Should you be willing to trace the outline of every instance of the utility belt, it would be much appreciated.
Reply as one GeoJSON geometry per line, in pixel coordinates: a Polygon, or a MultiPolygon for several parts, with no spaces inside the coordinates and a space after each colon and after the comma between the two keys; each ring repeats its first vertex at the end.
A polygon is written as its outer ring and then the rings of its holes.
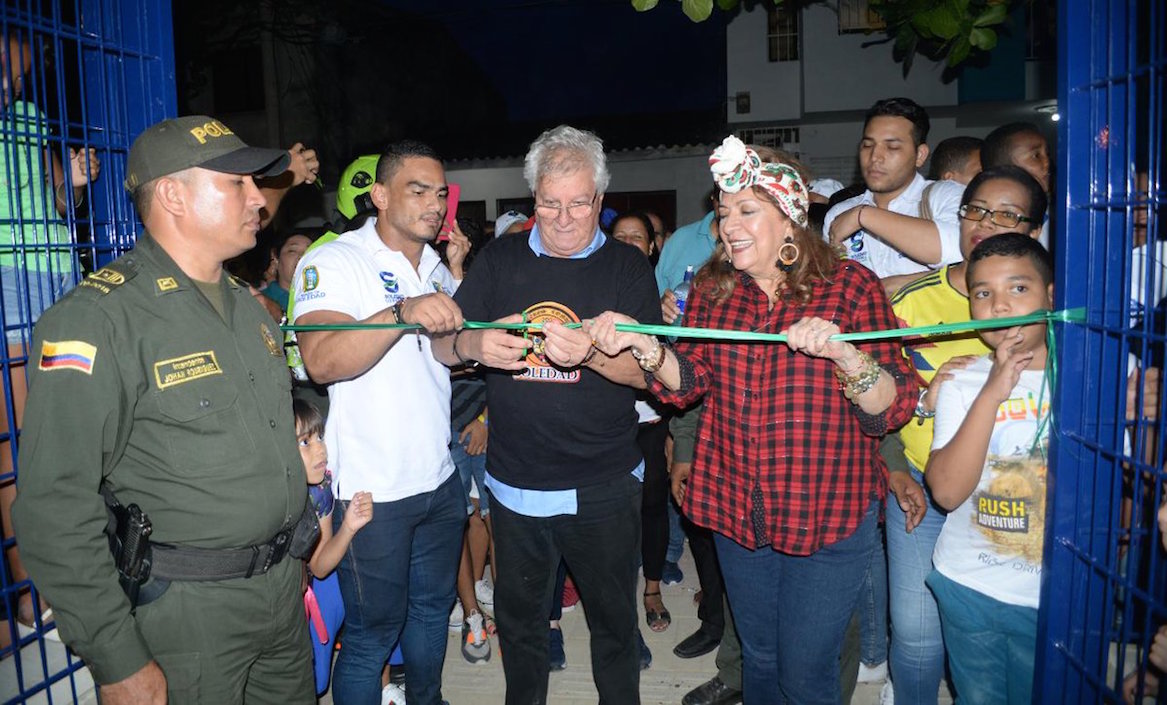
{"type": "Polygon", "coordinates": [[[219,581],[263,575],[289,555],[298,559],[308,559],[320,537],[319,521],[310,500],[306,502],[305,509],[296,524],[277,533],[265,543],[234,549],[208,549],[151,542],[152,525],[148,517],[137,504],[122,505],[104,482],[100,488],[108,513],[106,532],[121,585],[133,607],[144,605],[161,597],[172,581],[219,581]]]}

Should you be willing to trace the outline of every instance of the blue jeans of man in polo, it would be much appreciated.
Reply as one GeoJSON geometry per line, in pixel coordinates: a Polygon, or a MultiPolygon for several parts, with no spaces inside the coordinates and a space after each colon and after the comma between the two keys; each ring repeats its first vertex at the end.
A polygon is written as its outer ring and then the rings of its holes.
{"type": "MultiPolygon", "coordinates": [[[[406,687],[411,705],[440,705],[441,678],[446,648],[448,617],[455,598],[455,585],[466,518],[464,492],[456,471],[436,490],[392,502],[374,503],[373,519],[356,534],[337,570],[346,613],[342,644],[333,675],[333,702],[349,705],[380,705],[381,672],[395,644],[400,640],[406,667],[406,687]]],[[[333,514],[334,533],[343,521],[343,502],[337,502],[333,514]]]]}
{"type": "Polygon", "coordinates": [[[890,671],[897,705],[936,705],[940,686],[945,673],[945,649],[935,597],[924,582],[932,570],[932,557],[938,537],[948,515],[932,499],[921,472],[912,467],[911,474],[914,480],[923,486],[928,501],[926,515],[910,534],[905,529],[907,518],[893,495],[888,495],[886,511],[886,525],[891,623],[890,671]]]}
{"type": "Polygon", "coordinates": [[[840,702],[839,665],[840,649],[846,629],[859,603],[860,592],[878,536],[879,501],[872,502],[855,533],[808,556],[794,556],[777,552],[768,547],[751,550],[720,534],[713,535],[742,649],[743,692],[748,705],[777,705],[790,702],[800,705],[836,705],[840,702]]]}
{"type": "Polygon", "coordinates": [[[960,705],[1029,705],[1032,701],[1038,610],[1005,603],[962,585],[933,570],[926,580],[936,597],[949,656],[949,666],[960,705]]]}

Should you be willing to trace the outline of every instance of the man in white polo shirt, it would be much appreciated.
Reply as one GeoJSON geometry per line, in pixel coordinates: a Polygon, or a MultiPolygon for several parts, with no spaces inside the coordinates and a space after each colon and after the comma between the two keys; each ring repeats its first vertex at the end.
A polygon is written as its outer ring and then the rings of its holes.
{"type": "Polygon", "coordinates": [[[928,159],[929,149],[926,142],[930,124],[927,112],[912,100],[905,98],[891,98],[878,101],[868,110],[858,151],[866,192],[837,204],[826,213],[823,235],[832,242],[842,244],[848,257],[866,266],[883,280],[889,295],[915,277],[946,264],[960,261],[958,211],[964,186],[954,181],[928,181],[916,171],[928,159]]]}
{"type": "MultiPolygon", "coordinates": [[[[357,490],[373,493],[374,519],[356,535],[338,569],[346,613],[344,645],[334,671],[333,698],[337,703],[379,704],[381,670],[400,636],[411,704],[438,705],[449,611],[452,604],[465,520],[465,498],[448,450],[450,439],[450,386],[449,369],[432,358],[429,335],[453,331],[463,320],[451,297],[459,282],[430,246],[443,226],[448,191],[442,164],[431,147],[410,141],[390,145],[379,159],[375,183],[369,193],[378,213],[360,228],[304,255],[294,280],[296,324],[417,323],[424,331],[374,329],[303,332],[298,335],[302,358],[312,380],[329,385],[330,410],[325,432],[339,511],[333,512],[334,531],[342,531],[343,508],[357,490]]],[[[456,230],[447,253],[458,276],[470,242],[456,230]]]]}

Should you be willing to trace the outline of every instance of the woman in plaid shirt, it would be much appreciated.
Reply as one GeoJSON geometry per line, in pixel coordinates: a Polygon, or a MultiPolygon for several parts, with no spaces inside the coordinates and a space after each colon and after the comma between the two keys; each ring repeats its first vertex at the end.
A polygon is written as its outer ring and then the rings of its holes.
{"type": "Polygon", "coordinates": [[[878,279],[863,266],[846,261],[808,226],[806,186],[796,161],[765,147],[748,147],[731,135],[709,158],[719,189],[720,244],[697,276],[686,319],[688,326],[787,333],[786,348],[764,343],[681,340],[673,350],[652,336],[615,331],[614,324],[635,322],[610,311],[588,323],[596,348],[611,356],[629,347],[645,371],[649,389],[662,401],[681,406],[706,397],[683,510],[695,523],[712,528],[743,651],[743,686],[746,705],[780,702],[838,704],[839,698],[838,658],[845,628],[858,603],[860,585],[879,537],[877,522],[887,489],[887,471],[878,451],[880,437],[909,421],[917,401],[912,371],[895,341],[855,345],[828,339],[838,332],[893,329],[898,326],[878,279]]]}

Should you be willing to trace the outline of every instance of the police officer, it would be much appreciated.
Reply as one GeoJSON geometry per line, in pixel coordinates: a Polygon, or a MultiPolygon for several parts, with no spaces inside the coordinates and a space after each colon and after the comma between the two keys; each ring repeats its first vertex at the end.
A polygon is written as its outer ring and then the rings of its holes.
{"type": "Polygon", "coordinates": [[[288,377],[277,328],[244,285],[223,272],[222,262],[254,247],[264,201],[252,177],[280,174],[289,164],[286,152],[248,147],[222,123],[203,115],[158,122],[136,139],[129,154],[126,183],[145,228],[133,251],[94,273],[43,316],[35,331],[14,521],[19,542],[35,584],[52,604],[61,635],[90,668],[106,705],[129,703],[315,703],[308,636],[302,607],[300,562],[284,556],[288,537],[306,505],[306,485],[296,443],[288,377]],[[105,486],[122,506],[138,505],[151,520],[154,566],[135,610],[122,585],[104,534],[108,511],[98,488],[105,486]]]}

